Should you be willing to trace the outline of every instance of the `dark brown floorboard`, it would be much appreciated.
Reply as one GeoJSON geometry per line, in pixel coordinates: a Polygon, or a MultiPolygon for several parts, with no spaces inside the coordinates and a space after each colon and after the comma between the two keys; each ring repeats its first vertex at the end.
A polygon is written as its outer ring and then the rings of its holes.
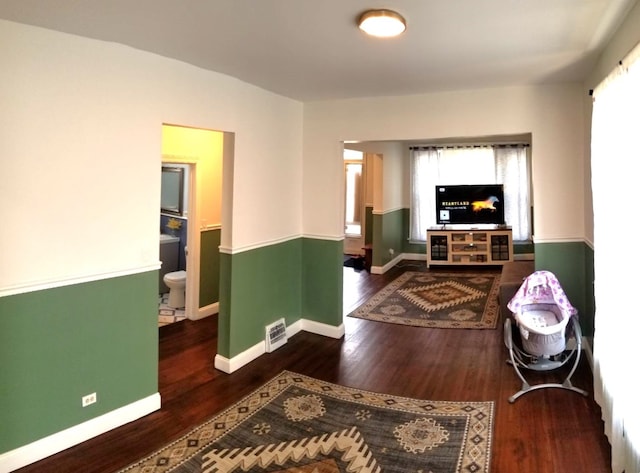
{"type": "MultiPolygon", "coordinates": [[[[495,401],[495,418],[490,472],[499,473],[610,473],[610,449],[603,431],[599,408],[591,395],[585,398],[575,393],[556,389],[546,389],[526,394],[511,405],[506,399],[521,387],[513,369],[505,362],[507,353],[503,343],[501,325],[495,330],[469,330],[414,328],[345,317],[345,338],[338,340],[303,332],[291,338],[285,346],[258,359],[230,375],[214,370],[213,363],[216,352],[217,316],[195,321],[186,321],[160,328],[159,390],[162,398],[162,410],[22,469],[20,473],[74,472],[91,473],[113,472],[148,454],[181,435],[252,391],[285,369],[328,381],[363,389],[416,398],[439,400],[495,401]]],[[[345,267],[344,312],[349,313],[404,270],[424,270],[424,264],[405,263],[381,276],[345,267]]],[[[592,375],[584,357],[573,379],[575,385],[592,392],[592,375]]],[[[548,372],[543,379],[554,379],[548,372]]]]}

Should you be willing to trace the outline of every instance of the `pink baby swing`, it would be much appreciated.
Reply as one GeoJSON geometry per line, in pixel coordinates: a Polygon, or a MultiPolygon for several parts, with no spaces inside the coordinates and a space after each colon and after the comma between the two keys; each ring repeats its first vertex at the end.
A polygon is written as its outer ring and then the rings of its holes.
{"type": "Polygon", "coordinates": [[[558,388],[570,390],[586,396],[587,392],[572,385],[570,379],[578,365],[581,351],[581,332],[576,309],[572,306],[554,274],[548,271],[536,271],[526,278],[517,292],[507,305],[515,320],[515,327],[510,317],[505,320],[504,329],[504,340],[510,356],[509,362],[522,382],[522,388],[508,399],[512,404],[518,397],[533,390],[545,388],[558,388]],[[568,374],[562,383],[545,383],[530,386],[520,370],[545,371],[558,369],[573,359],[573,364],[568,374]]]}

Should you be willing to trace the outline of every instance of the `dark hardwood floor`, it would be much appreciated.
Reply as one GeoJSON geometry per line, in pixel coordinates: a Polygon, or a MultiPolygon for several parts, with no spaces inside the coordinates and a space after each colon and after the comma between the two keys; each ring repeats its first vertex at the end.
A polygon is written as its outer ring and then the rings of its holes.
{"type": "MultiPolygon", "coordinates": [[[[495,417],[490,471],[497,473],[610,473],[610,448],[603,431],[599,408],[591,395],[584,397],[572,392],[556,389],[546,389],[528,393],[511,405],[506,399],[521,387],[513,369],[505,362],[507,354],[500,324],[496,330],[469,330],[414,328],[345,317],[345,337],[339,340],[302,332],[291,338],[286,345],[229,375],[214,369],[213,362],[216,352],[217,316],[195,321],[185,321],[160,328],[159,390],[162,398],[162,409],[143,418],[19,470],[23,473],[69,472],[102,473],[117,471],[183,434],[255,389],[283,370],[289,370],[331,382],[374,391],[416,398],[439,400],[495,401],[495,417]]],[[[404,262],[382,276],[345,268],[344,314],[349,313],[404,270],[424,270],[424,263],[404,262]]],[[[592,392],[592,375],[584,356],[573,380],[575,385],[592,392]]],[[[540,379],[554,379],[555,375],[547,373],[540,379]]]]}

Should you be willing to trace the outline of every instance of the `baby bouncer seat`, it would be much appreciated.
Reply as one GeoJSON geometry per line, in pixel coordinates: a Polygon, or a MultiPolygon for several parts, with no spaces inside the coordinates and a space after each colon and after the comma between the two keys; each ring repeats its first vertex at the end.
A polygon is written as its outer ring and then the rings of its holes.
{"type": "Polygon", "coordinates": [[[536,271],[527,277],[507,306],[512,313],[515,325],[512,322],[511,317],[507,317],[504,324],[504,340],[509,353],[509,362],[522,382],[522,388],[508,399],[512,404],[518,397],[533,390],[545,388],[560,388],[570,390],[586,396],[587,392],[572,385],[570,379],[578,365],[581,351],[581,331],[577,316],[577,310],[571,305],[555,275],[548,271],[536,271]],[[531,385],[524,376],[522,370],[547,371],[558,369],[571,361],[573,361],[568,374],[562,383],[544,383],[531,385]]]}

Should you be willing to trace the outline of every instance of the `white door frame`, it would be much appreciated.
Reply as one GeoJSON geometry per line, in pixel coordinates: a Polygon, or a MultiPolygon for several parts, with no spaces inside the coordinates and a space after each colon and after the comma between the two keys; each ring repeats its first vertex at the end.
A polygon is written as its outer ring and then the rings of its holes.
{"type": "Polygon", "coordinates": [[[187,279],[185,290],[185,315],[188,319],[195,320],[202,318],[199,312],[200,262],[200,229],[198,225],[200,210],[197,204],[197,188],[198,158],[189,156],[162,155],[162,164],[180,164],[189,166],[188,204],[187,225],[187,240],[186,245],[187,249],[186,260],[187,279]]]}

